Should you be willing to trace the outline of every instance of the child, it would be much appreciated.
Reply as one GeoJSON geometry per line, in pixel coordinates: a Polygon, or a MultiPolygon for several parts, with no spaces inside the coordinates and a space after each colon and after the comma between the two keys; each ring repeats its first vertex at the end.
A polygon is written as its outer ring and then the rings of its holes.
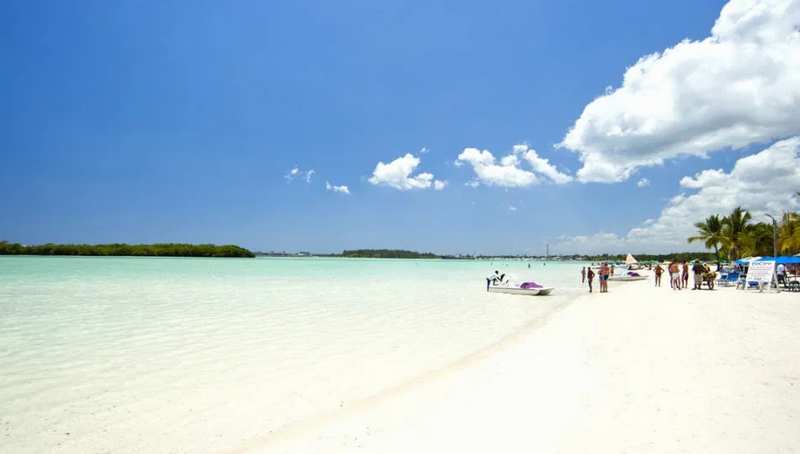
{"type": "Polygon", "coordinates": [[[588,268],[587,275],[587,280],[589,288],[589,292],[591,293],[593,289],[592,284],[593,286],[593,280],[595,275],[594,271],[590,268],[588,268]]]}

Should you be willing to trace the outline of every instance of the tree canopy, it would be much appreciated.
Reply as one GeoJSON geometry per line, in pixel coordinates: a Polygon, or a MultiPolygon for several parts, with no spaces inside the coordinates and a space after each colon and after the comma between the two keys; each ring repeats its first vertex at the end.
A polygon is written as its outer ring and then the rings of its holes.
{"type": "Polygon", "coordinates": [[[697,235],[688,238],[688,242],[703,241],[706,248],[712,249],[726,256],[731,260],[747,256],[773,256],[773,249],[777,248],[777,253],[792,255],[800,252],[800,213],[790,212],[785,212],[777,226],[777,232],[772,223],[763,222],[751,223],[752,217],[750,213],[740,207],[736,207],[728,216],[721,217],[717,215],[709,216],[705,221],[694,224],[698,231],[697,235]]]}
{"type": "Polygon", "coordinates": [[[161,256],[184,257],[255,257],[252,252],[244,248],[234,245],[193,244],[173,243],[141,244],[126,244],[122,243],[104,244],[56,244],[50,243],[39,245],[22,245],[18,243],[10,243],[6,241],[0,241],[0,255],[54,255],[77,256],[161,256]]]}
{"type": "Polygon", "coordinates": [[[357,250],[346,250],[342,252],[342,257],[373,258],[424,258],[428,259],[441,257],[430,252],[424,253],[413,251],[394,249],[359,249],[357,250]]]}

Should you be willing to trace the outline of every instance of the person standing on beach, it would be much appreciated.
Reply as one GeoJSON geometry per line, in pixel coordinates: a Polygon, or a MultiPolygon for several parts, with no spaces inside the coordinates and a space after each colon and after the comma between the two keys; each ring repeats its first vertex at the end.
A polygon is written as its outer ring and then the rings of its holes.
{"type": "Polygon", "coordinates": [[[673,283],[672,274],[672,262],[671,262],[666,265],[666,270],[669,275],[669,279],[670,287],[672,288],[673,283]]]}
{"type": "Polygon", "coordinates": [[[669,268],[671,283],[671,287],[675,290],[680,290],[680,281],[681,277],[678,262],[674,261],[670,263],[669,268]]]}
{"type": "Polygon", "coordinates": [[[694,274],[694,290],[700,290],[702,285],[704,268],[700,261],[696,260],[694,266],[693,264],[692,270],[694,274]]]}
{"type": "Polygon", "coordinates": [[[686,261],[684,260],[682,264],[682,288],[688,288],[689,274],[689,267],[686,261]]]}
{"type": "Polygon", "coordinates": [[[581,281],[582,285],[585,281],[586,275],[586,267],[582,267],[581,272],[581,281]]]}
{"type": "Polygon", "coordinates": [[[593,288],[593,281],[595,274],[593,270],[589,266],[587,274],[586,272],[586,275],[590,294],[592,292],[593,288]]]}
{"type": "Polygon", "coordinates": [[[600,293],[608,293],[608,283],[607,285],[610,269],[607,262],[603,262],[599,271],[600,289],[600,293]]]}
{"type": "Polygon", "coordinates": [[[661,284],[661,277],[664,270],[659,263],[658,265],[657,263],[655,270],[654,269],[655,277],[655,286],[660,288],[661,284]]]}
{"type": "Polygon", "coordinates": [[[787,287],[786,280],[786,269],[785,265],[781,263],[777,265],[776,270],[777,283],[779,284],[783,283],[785,289],[786,285],[787,287]]]}

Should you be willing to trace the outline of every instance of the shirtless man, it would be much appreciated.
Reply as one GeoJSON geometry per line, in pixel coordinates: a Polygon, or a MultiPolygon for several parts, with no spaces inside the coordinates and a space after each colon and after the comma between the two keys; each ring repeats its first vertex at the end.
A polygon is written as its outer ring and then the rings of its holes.
{"type": "Polygon", "coordinates": [[[610,273],[610,269],[607,262],[603,262],[601,266],[599,271],[600,283],[600,289],[601,293],[608,293],[608,280],[610,273]]]}
{"type": "Polygon", "coordinates": [[[661,284],[661,277],[664,271],[660,264],[657,264],[654,270],[655,278],[655,286],[660,288],[661,284]]]}
{"type": "Polygon", "coordinates": [[[681,290],[680,285],[681,276],[680,271],[679,265],[676,261],[672,261],[669,265],[669,269],[671,281],[671,287],[675,290],[681,290]]]}

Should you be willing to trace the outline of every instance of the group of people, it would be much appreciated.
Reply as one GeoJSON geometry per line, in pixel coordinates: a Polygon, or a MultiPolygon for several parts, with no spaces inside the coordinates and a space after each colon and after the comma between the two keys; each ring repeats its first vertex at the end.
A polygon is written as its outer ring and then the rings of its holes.
{"type": "MultiPolygon", "coordinates": [[[[674,260],[667,265],[667,270],[669,273],[670,285],[673,290],[680,290],[688,288],[690,267],[687,261],[679,262],[674,260]]],[[[701,263],[698,259],[691,267],[694,279],[694,290],[700,290],[704,281],[706,282],[710,289],[713,289],[714,280],[705,278],[711,273],[710,267],[701,263]]],[[[661,287],[661,277],[665,270],[659,263],[654,269],[655,281],[655,286],[661,287]]]]}
{"type": "Polygon", "coordinates": [[[613,265],[609,267],[608,262],[603,262],[598,269],[597,273],[595,273],[592,267],[582,267],[581,272],[581,284],[588,283],[589,293],[593,292],[593,282],[595,275],[597,274],[600,286],[600,293],[604,293],[608,292],[608,279],[611,274],[613,274],[613,265]]]}

